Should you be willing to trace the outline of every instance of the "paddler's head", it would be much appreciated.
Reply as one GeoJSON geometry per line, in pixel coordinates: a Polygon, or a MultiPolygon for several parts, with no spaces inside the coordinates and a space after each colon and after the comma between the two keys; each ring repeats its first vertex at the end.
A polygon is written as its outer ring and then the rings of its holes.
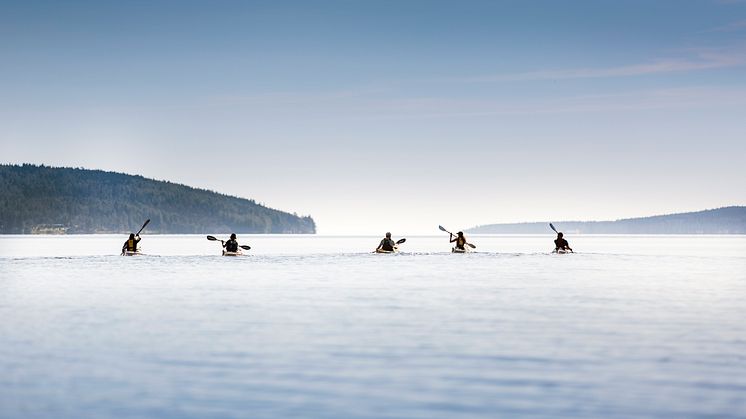
{"type": "Polygon", "coordinates": [[[563,234],[562,232],[558,232],[558,238],[563,238],[563,234]]]}
{"type": "Polygon", "coordinates": [[[388,232],[385,234],[386,238],[390,238],[389,239],[391,238],[391,234],[392,233],[388,232]]]}
{"type": "Polygon", "coordinates": [[[235,240],[236,238],[236,234],[234,233],[232,233],[230,237],[230,239],[235,240]]]}
{"type": "Polygon", "coordinates": [[[135,238],[135,234],[133,233],[131,233],[129,237],[129,239],[133,239],[135,238]]]}
{"type": "Polygon", "coordinates": [[[463,237],[463,233],[464,232],[460,231],[456,234],[460,237],[463,237]]]}

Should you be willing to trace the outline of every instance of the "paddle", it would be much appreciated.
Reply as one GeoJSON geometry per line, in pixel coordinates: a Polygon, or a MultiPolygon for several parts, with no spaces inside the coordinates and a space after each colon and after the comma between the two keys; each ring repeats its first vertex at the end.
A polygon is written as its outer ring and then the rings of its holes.
{"type": "MultiPolygon", "coordinates": [[[[225,241],[216,238],[216,237],[209,235],[207,235],[207,239],[211,241],[221,241],[222,244],[225,241]]],[[[250,250],[251,248],[250,246],[246,245],[239,245],[239,247],[245,250],[250,250]]]]}
{"type": "MultiPolygon", "coordinates": [[[[449,233],[449,234],[454,236],[456,235],[452,233],[446,229],[441,225],[439,225],[439,229],[442,231],[449,233]]],[[[476,247],[476,246],[470,243],[466,243],[466,245],[467,245],[473,249],[477,248],[476,247]]]]}
{"type": "Polygon", "coordinates": [[[140,232],[142,232],[145,227],[149,224],[151,220],[149,219],[147,219],[142,226],[139,231],[135,234],[136,236],[140,234],[140,232]]]}
{"type": "Polygon", "coordinates": [[[552,223],[549,223],[550,228],[556,233],[559,233],[555,227],[554,227],[552,223]]]}

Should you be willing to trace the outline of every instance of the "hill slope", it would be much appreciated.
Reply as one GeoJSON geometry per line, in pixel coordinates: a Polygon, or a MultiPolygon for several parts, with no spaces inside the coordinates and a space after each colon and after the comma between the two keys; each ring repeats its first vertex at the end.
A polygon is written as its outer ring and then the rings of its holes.
{"type": "Polygon", "coordinates": [[[315,233],[315,223],[311,217],[301,217],[257,204],[252,200],[234,197],[173,183],[148,179],[143,177],[96,170],[48,167],[24,164],[26,165],[0,165],[0,234],[55,233],[126,233],[137,229],[147,219],[152,219],[147,232],[157,233],[315,233]]]}
{"type": "MultiPolygon", "coordinates": [[[[617,221],[586,222],[572,221],[554,222],[555,226],[562,231],[575,233],[596,234],[746,234],[746,207],[740,206],[733,206],[695,212],[616,220],[617,221]]],[[[536,234],[547,233],[549,229],[548,222],[505,224],[495,224],[479,226],[466,230],[471,233],[482,234],[536,234]]]]}

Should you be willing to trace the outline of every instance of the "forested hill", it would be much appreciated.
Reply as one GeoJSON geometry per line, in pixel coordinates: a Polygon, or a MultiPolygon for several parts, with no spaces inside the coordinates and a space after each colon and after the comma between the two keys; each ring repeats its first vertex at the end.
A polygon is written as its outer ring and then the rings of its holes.
{"type": "MultiPolygon", "coordinates": [[[[554,225],[561,231],[573,233],[596,234],[746,234],[746,207],[740,206],[732,206],[702,211],[617,220],[613,221],[587,222],[571,221],[553,221],[554,225]]],[[[552,233],[547,222],[507,224],[493,224],[474,227],[466,232],[481,234],[533,234],[552,233]]]]}
{"type": "Polygon", "coordinates": [[[95,170],[25,165],[0,165],[0,234],[57,233],[125,233],[136,231],[146,219],[151,219],[147,233],[315,233],[315,223],[311,217],[302,217],[266,207],[249,200],[169,182],[147,179],[143,177],[95,170]]]}

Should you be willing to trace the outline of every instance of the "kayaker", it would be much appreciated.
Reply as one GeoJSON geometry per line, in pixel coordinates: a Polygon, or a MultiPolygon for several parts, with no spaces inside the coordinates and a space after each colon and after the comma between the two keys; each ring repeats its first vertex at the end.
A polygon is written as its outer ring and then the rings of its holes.
{"type": "Polygon", "coordinates": [[[392,233],[388,232],[385,234],[385,238],[382,239],[379,245],[375,250],[394,251],[395,249],[396,244],[391,238],[391,234],[392,233]]]}
{"type": "Polygon", "coordinates": [[[230,252],[238,252],[239,245],[236,239],[236,234],[232,233],[229,240],[227,241],[222,242],[224,247],[225,251],[230,252]]]}
{"type": "Polygon", "coordinates": [[[128,240],[126,241],[125,242],[122,249],[122,254],[126,251],[131,252],[136,252],[138,247],[138,243],[139,243],[141,239],[139,235],[140,234],[131,233],[128,240]]]}
{"type": "Polygon", "coordinates": [[[455,237],[455,239],[453,234],[450,234],[450,243],[456,243],[455,248],[461,250],[465,250],[466,240],[464,236],[463,232],[459,231],[455,237]]]}
{"type": "Polygon", "coordinates": [[[556,247],[555,248],[555,252],[560,251],[560,250],[573,252],[572,248],[570,248],[569,243],[563,238],[563,234],[562,232],[558,232],[557,237],[554,241],[556,247]]]}

